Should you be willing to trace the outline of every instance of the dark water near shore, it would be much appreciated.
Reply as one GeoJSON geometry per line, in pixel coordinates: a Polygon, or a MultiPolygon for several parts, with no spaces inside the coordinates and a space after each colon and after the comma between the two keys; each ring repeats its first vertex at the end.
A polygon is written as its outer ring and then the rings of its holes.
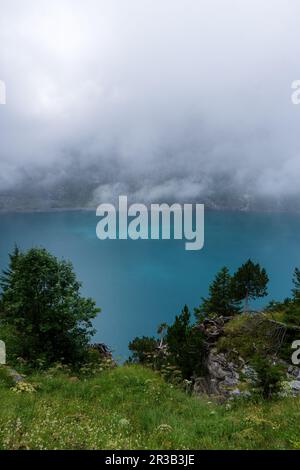
{"type": "Polygon", "coordinates": [[[300,266],[300,214],[208,212],[205,217],[205,248],[200,251],[184,251],[184,241],[121,241],[117,240],[99,241],[96,237],[95,229],[98,220],[93,212],[70,212],[0,214],[1,241],[0,246],[0,268],[6,268],[9,253],[16,242],[23,250],[33,246],[44,246],[59,257],[72,260],[79,279],[83,282],[83,293],[96,299],[98,306],[102,307],[102,312],[95,322],[97,333],[95,340],[104,342],[111,346],[120,359],[126,357],[128,341],[138,335],[155,335],[157,325],[163,322],[170,322],[186,303],[192,308],[200,303],[201,296],[207,295],[208,286],[217,271],[224,265],[234,270],[249,257],[261,263],[267,270],[270,276],[269,297],[255,306],[260,307],[272,298],[280,300],[290,294],[292,273],[295,266],[300,266]]]}

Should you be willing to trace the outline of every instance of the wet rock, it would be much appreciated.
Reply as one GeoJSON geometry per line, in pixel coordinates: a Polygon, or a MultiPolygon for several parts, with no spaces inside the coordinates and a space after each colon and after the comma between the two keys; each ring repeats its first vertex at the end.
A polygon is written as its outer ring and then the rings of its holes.
{"type": "Polygon", "coordinates": [[[292,390],[300,393],[300,381],[294,380],[295,381],[291,381],[290,384],[292,390]]]}

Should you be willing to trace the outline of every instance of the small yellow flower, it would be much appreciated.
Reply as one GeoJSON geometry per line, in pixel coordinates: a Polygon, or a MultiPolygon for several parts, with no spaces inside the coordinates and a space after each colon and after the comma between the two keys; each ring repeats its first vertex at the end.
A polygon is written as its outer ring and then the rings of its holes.
{"type": "Polygon", "coordinates": [[[32,384],[22,381],[20,382],[19,382],[10,390],[14,392],[15,393],[35,393],[36,391],[35,387],[32,384]]]}

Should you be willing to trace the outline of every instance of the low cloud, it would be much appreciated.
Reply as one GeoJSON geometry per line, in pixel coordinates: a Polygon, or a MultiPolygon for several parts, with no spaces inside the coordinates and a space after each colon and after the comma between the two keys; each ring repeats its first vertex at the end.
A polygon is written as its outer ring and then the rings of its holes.
{"type": "Polygon", "coordinates": [[[211,206],[240,208],[263,207],[285,208],[299,199],[300,153],[300,107],[291,104],[291,84],[300,74],[297,46],[300,36],[298,22],[300,7],[298,0],[246,0],[242,3],[236,0],[167,0],[160,2],[145,0],[85,0],[27,0],[2,0],[0,12],[0,79],[6,82],[7,104],[0,107],[0,207],[35,207],[92,206],[111,199],[122,192],[139,201],[178,200],[198,200],[211,206]]]}

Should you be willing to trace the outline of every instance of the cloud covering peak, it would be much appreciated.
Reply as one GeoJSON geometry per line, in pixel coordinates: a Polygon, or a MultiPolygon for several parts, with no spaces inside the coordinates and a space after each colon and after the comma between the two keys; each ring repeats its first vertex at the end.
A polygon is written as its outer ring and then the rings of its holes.
{"type": "Polygon", "coordinates": [[[299,56],[300,32],[298,23],[300,8],[298,0],[244,0],[167,0],[154,2],[149,0],[26,0],[2,0],[0,11],[0,78],[6,82],[8,105],[0,107],[0,202],[3,207],[8,205],[21,206],[25,193],[28,207],[40,205],[39,196],[51,206],[94,205],[109,199],[121,191],[140,201],[167,200],[198,200],[219,207],[225,206],[247,208],[254,201],[276,207],[299,199],[300,159],[300,108],[291,104],[291,83],[300,76],[299,56]]]}

